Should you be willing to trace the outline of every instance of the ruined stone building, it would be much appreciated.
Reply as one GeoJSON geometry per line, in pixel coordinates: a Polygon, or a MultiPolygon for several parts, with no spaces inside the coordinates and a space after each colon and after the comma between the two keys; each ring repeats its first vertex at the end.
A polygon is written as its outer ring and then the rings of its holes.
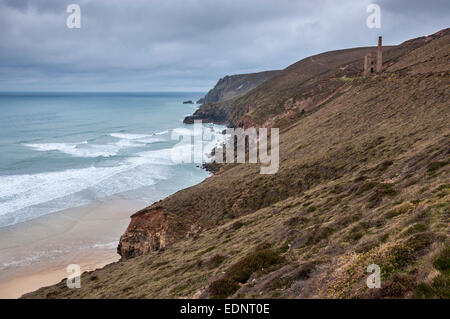
{"type": "Polygon", "coordinates": [[[377,53],[370,53],[365,56],[364,65],[364,75],[369,75],[382,72],[382,38],[383,37],[379,36],[377,53]]]}

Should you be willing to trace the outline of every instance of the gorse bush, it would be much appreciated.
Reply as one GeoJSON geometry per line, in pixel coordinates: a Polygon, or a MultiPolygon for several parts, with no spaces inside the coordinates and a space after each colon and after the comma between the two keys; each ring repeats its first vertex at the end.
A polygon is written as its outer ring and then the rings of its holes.
{"type": "Polygon", "coordinates": [[[228,269],[223,277],[211,283],[209,290],[209,296],[212,298],[225,298],[236,292],[240,287],[240,283],[245,283],[253,273],[269,268],[285,261],[284,257],[280,256],[280,252],[270,248],[258,247],[258,248],[237,262],[228,269]]]}
{"type": "Polygon", "coordinates": [[[440,275],[434,278],[431,284],[423,283],[419,284],[417,291],[417,297],[426,298],[443,298],[447,299],[450,298],[450,247],[448,244],[434,261],[433,264],[434,268],[440,271],[440,275]]]}
{"type": "Polygon", "coordinates": [[[450,245],[447,245],[441,253],[435,260],[433,264],[434,267],[438,270],[442,272],[450,272],[450,245]]]}
{"type": "Polygon", "coordinates": [[[229,279],[223,278],[218,280],[217,280],[212,283],[211,284],[209,288],[210,290],[210,297],[214,299],[222,299],[226,298],[231,295],[240,288],[239,284],[235,281],[229,279]]]}
{"type": "Polygon", "coordinates": [[[241,283],[245,283],[253,273],[259,270],[281,263],[284,259],[275,251],[271,249],[263,249],[252,252],[248,255],[229,268],[225,275],[228,278],[236,281],[241,283]]]}

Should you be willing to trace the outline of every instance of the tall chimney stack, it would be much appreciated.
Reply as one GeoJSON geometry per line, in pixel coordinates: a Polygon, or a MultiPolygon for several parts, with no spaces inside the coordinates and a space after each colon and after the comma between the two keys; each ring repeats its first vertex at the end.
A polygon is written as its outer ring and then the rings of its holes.
{"type": "Polygon", "coordinates": [[[376,72],[378,73],[382,71],[382,36],[379,36],[378,43],[377,59],[376,72]]]}

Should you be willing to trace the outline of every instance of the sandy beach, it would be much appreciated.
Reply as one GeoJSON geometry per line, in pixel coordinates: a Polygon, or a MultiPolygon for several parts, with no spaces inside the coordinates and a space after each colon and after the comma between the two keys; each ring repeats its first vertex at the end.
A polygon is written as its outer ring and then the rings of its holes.
{"type": "Polygon", "coordinates": [[[57,283],[67,277],[66,267],[70,264],[78,264],[81,268],[81,272],[94,270],[119,259],[116,250],[119,238],[129,224],[129,217],[138,210],[145,207],[146,203],[140,201],[115,198],[109,198],[87,205],[69,209],[40,217],[30,221],[6,227],[0,229],[0,298],[18,298],[25,293],[33,291],[39,288],[57,283]]]}

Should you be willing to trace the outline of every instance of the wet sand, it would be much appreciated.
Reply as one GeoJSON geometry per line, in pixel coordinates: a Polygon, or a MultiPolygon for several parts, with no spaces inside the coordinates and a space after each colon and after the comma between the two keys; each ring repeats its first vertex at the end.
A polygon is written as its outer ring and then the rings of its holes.
{"type": "Polygon", "coordinates": [[[70,264],[78,264],[81,268],[81,272],[94,270],[119,259],[116,250],[119,239],[128,225],[132,214],[148,205],[144,202],[114,198],[110,198],[95,203],[43,216],[30,221],[6,227],[0,229],[0,298],[17,298],[24,294],[45,286],[55,284],[67,277],[66,267],[70,264]]]}

